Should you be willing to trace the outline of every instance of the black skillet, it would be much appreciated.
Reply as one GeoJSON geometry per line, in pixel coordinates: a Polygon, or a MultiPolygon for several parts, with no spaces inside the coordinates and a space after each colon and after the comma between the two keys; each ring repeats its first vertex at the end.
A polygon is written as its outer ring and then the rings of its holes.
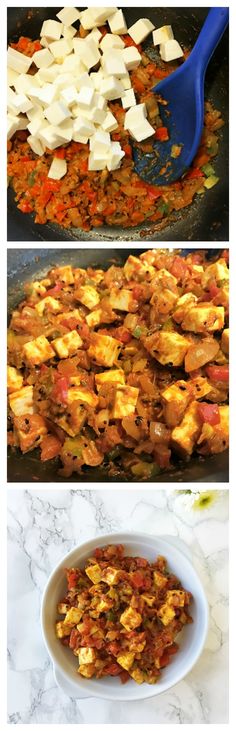
{"type": "MultiPolygon", "coordinates": [[[[159,232],[153,225],[148,224],[129,229],[124,229],[117,227],[104,227],[88,232],[78,229],[69,229],[65,230],[54,224],[39,225],[34,223],[32,215],[21,213],[16,207],[13,191],[9,189],[8,202],[8,241],[87,241],[159,241],[228,241],[228,235],[228,41],[228,33],[226,32],[221,41],[207,70],[206,85],[206,96],[222,114],[225,121],[225,126],[222,131],[219,153],[216,164],[216,173],[220,178],[220,182],[204,196],[197,196],[193,205],[175,214],[172,223],[159,232]]],[[[165,24],[172,24],[175,35],[179,42],[189,47],[193,46],[209,9],[203,7],[189,8],[161,8],[155,7],[142,9],[133,7],[124,9],[128,27],[144,14],[158,27],[165,24]]],[[[34,38],[38,37],[43,20],[50,17],[54,18],[59,8],[8,8],[8,41],[16,41],[21,34],[34,38]]],[[[152,41],[148,39],[144,47],[153,56],[152,41]]]]}
{"type": "MultiPolygon", "coordinates": [[[[43,249],[26,249],[8,249],[8,310],[9,314],[24,297],[23,287],[25,282],[45,277],[48,270],[53,267],[69,263],[73,266],[85,267],[92,266],[106,269],[113,263],[122,266],[129,253],[125,250],[108,249],[110,251],[90,249],[86,250],[64,249],[51,249],[47,251],[43,249]]],[[[204,459],[200,457],[194,457],[187,463],[183,464],[178,463],[173,471],[165,473],[149,482],[213,482],[228,482],[228,453],[224,453],[204,459]]],[[[41,463],[36,451],[22,455],[19,450],[13,451],[9,449],[8,460],[8,482],[30,482],[34,481],[47,482],[66,482],[58,474],[59,462],[55,460],[51,462],[41,463]]],[[[119,479],[108,480],[106,470],[91,468],[81,476],[73,474],[69,482],[115,482],[119,479]]],[[[132,250],[132,254],[139,255],[141,251],[132,250]]],[[[214,250],[210,250],[209,254],[214,254],[214,250]]]]}

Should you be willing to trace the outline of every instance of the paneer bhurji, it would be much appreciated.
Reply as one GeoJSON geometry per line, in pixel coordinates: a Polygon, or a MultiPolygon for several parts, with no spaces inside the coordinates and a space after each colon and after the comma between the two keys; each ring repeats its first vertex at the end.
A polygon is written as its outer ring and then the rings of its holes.
{"type": "Polygon", "coordinates": [[[68,646],[78,658],[79,663],[78,672],[84,678],[101,678],[105,676],[118,676],[124,684],[131,678],[139,684],[145,682],[152,684],[158,682],[163,668],[167,666],[178,649],[175,639],[185,625],[193,621],[189,613],[189,607],[192,597],[191,593],[185,590],[176,576],[169,572],[166,559],[160,555],[152,564],[144,558],[125,555],[123,545],[109,545],[102,548],[97,548],[92,557],[88,559],[84,569],[76,568],[66,569],[67,591],[57,607],[58,615],[65,615],[63,620],[56,622],[56,634],[64,646],[68,646]]]}
{"type": "Polygon", "coordinates": [[[53,268],[43,280],[31,282],[25,286],[25,298],[12,313],[8,334],[9,444],[25,453],[39,447],[42,461],[58,458],[62,465],[61,474],[67,478],[74,472],[82,475],[92,467],[106,469],[107,478],[153,479],[161,470],[169,470],[180,459],[189,459],[193,454],[210,455],[225,451],[228,446],[228,361],[229,339],[228,316],[228,251],[208,260],[206,251],[189,253],[186,257],[164,250],[149,250],[137,257],[131,254],[123,266],[111,265],[107,270],[74,268],[68,265],[53,268]]]}

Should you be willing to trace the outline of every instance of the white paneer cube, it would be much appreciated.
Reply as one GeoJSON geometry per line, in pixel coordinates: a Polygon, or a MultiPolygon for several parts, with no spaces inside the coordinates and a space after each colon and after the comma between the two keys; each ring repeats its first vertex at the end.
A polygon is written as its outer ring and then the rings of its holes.
{"type": "MultiPolygon", "coordinates": [[[[27,95],[29,89],[32,85],[32,76],[29,74],[17,74],[17,77],[14,83],[14,86],[16,93],[21,94],[25,94],[27,95]]],[[[40,85],[35,77],[37,74],[34,77],[34,83],[38,84],[40,87],[40,85]]]]}
{"type": "Polygon", "coordinates": [[[155,129],[151,126],[147,119],[146,119],[142,121],[137,125],[132,125],[128,128],[131,135],[136,141],[140,142],[146,139],[155,133],[155,129]]]}
{"type": "Polygon", "coordinates": [[[57,128],[52,125],[47,125],[39,130],[38,134],[40,140],[44,147],[47,147],[52,150],[55,149],[62,144],[63,144],[63,137],[58,135],[57,128]]]}
{"type": "Polygon", "coordinates": [[[117,76],[119,77],[126,76],[127,70],[126,72],[126,67],[122,56],[123,52],[121,49],[113,49],[111,50],[107,50],[105,51],[101,61],[105,77],[106,76],[117,76]]]}
{"type": "Polygon", "coordinates": [[[127,90],[131,88],[131,80],[128,72],[127,74],[120,79],[122,85],[125,90],[127,90]]]}
{"type": "Polygon", "coordinates": [[[108,152],[110,147],[111,142],[110,135],[109,133],[102,130],[97,130],[90,140],[90,150],[95,153],[102,152],[100,153],[108,152]]]}
{"type": "Polygon", "coordinates": [[[87,119],[91,121],[93,123],[97,125],[101,125],[103,122],[106,116],[106,110],[101,110],[95,107],[93,109],[87,110],[84,109],[83,112],[87,119]]]}
{"type": "Polygon", "coordinates": [[[109,50],[113,48],[123,49],[125,46],[124,42],[119,35],[114,34],[110,33],[106,33],[103,37],[100,43],[100,47],[104,54],[105,50],[109,50]]]}
{"type": "Polygon", "coordinates": [[[119,168],[121,163],[122,158],[125,156],[125,152],[122,149],[119,142],[111,142],[111,143],[108,160],[107,161],[107,167],[109,171],[111,171],[119,168]]]}
{"type": "Polygon", "coordinates": [[[76,9],[78,8],[68,7],[64,7],[58,14],[57,12],[57,16],[60,22],[67,27],[71,25],[80,19],[81,13],[76,9]]]}
{"type": "Polygon", "coordinates": [[[124,109],[126,109],[132,107],[136,105],[136,100],[134,92],[132,88],[131,89],[125,90],[124,96],[122,98],[122,105],[124,109]]]}
{"type": "Polygon", "coordinates": [[[89,153],[88,164],[88,170],[91,171],[96,171],[103,170],[106,168],[107,164],[107,153],[101,153],[95,154],[92,152],[89,153]]]}
{"type": "Polygon", "coordinates": [[[10,104],[9,106],[11,107],[15,114],[24,113],[28,112],[32,107],[32,101],[28,99],[28,97],[24,94],[17,94],[10,89],[9,88],[9,92],[11,92],[10,104]]]}
{"type": "Polygon", "coordinates": [[[49,49],[53,55],[55,59],[62,59],[66,56],[71,53],[73,47],[73,43],[72,39],[68,39],[62,38],[64,39],[56,40],[49,44],[49,49]]]}
{"type": "Polygon", "coordinates": [[[166,62],[169,62],[177,59],[183,57],[183,53],[182,49],[180,45],[177,41],[173,39],[166,42],[160,45],[160,55],[162,60],[166,62]]]}
{"type": "Polygon", "coordinates": [[[64,72],[66,73],[61,73],[57,76],[53,82],[53,85],[56,90],[57,95],[59,95],[62,89],[67,88],[67,86],[71,84],[71,73],[69,72],[64,72]]]}
{"type": "Polygon", "coordinates": [[[75,85],[71,85],[66,88],[61,90],[61,98],[64,103],[65,104],[69,107],[76,103],[78,100],[78,93],[76,88],[75,85]]]}
{"type": "Polygon", "coordinates": [[[7,57],[7,66],[15,71],[19,73],[27,73],[32,63],[32,58],[27,56],[24,54],[10,47],[8,48],[7,57]]]}
{"type": "Polygon", "coordinates": [[[112,15],[117,12],[117,8],[115,7],[96,7],[90,8],[89,9],[91,10],[94,19],[98,25],[105,23],[112,15]]]}
{"type": "Polygon", "coordinates": [[[67,169],[67,164],[66,160],[58,158],[54,158],[51,164],[48,174],[48,178],[54,179],[55,180],[59,180],[66,175],[67,169]]]}
{"type": "Polygon", "coordinates": [[[90,30],[97,25],[93,15],[92,8],[87,8],[87,9],[81,12],[80,15],[80,20],[82,27],[86,30],[90,30]]]}
{"type": "Polygon", "coordinates": [[[147,111],[145,103],[143,103],[135,106],[129,109],[125,114],[124,127],[125,130],[129,129],[130,126],[138,125],[141,121],[145,120],[147,116],[147,111]]]}
{"type": "Polygon", "coordinates": [[[94,90],[90,87],[84,86],[83,85],[78,94],[77,101],[80,107],[87,109],[91,109],[93,104],[94,96],[94,90]]]}
{"type": "Polygon", "coordinates": [[[129,34],[136,44],[139,44],[143,42],[155,27],[151,21],[149,19],[145,18],[141,18],[132,25],[128,30],[129,34]]]}
{"type": "Polygon", "coordinates": [[[63,122],[70,117],[70,113],[68,109],[65,104],[61,101],[55,101],[55,102],[48,106],[45,110],[45,116],[46,118],[50,123],[51,124],[56,126],[61,124],[63,122]]]}
{"type": "Polygon", "coordinates": [[[64,24],[62,34],[63,38],[68,39],[69,39],[73,38],[76,34],[77,30],[72,26],[65,26],[64,24]]]}
{"type": "Polygon", "coordinates": [[[32,150],[36,155],[41,156],[44,154],[45,147],[37,136],[35,135],[30,134],[27,139],[27,143],[28,143],[32,150]]]}
{"type": "MultiPolygon", "coordinates": [[[[55,62],[49,67],[40,69],[34,77],[34,85],[36,80],[36,76],[40,86],[42,86],[46,83],[44,82],[53,83],[57,77],[58,73],[58,66],[55,62]]],[[[32,80],[31,82],[31,87],[32,85],[32,80]]]]}
{"type": "Polygon", "coordinates": [[[110,76],[108,77],[103,79],[101,83],[100,92],[107,100],[114,100],[120,98],[124,95],[124,89],[120,81],[114,76],[110,76]]]}
{"type": "Polygon", "coordinates": [[[15,416],[22,416],[25,414],[34,414],[33,397],[33,386],[25,386],[9,395],[9,401],[10,407],[15,416]]]}
{"type": "Polygon", "coordinates": [[[94,89],[99,92],[100,91],[101,83],[104,78],[104,74],[102,68],[99,69],[99,70],[90,74],[90,80],[93,85],[94,89]]]}
{"type": "Polygon", "coordinates": [[[91,77],[87,71],[84,71],[84,72],[78,75],[77,76],[77,72],[74,78],[74,82],[76,86],[77,90],[80,90],[83,86],[92,88],[94,91],[94,85],[93,81],[91,77]]]}
{"type": "Polygon", "coordinates": [[[154,46],[159,45],[165,43],[170,40],[174,39],[174,36],[172,28],[170,25],[165,25],[153,31],[153,42],[154,46]]]}
{"type": "Polygon", "coordinates": [[[18,116],[12,114],[8,114],[7,117],[7,139],[10,140],[15,133],[19,128],[19,120],[18,116]]]}
{"type": "Polygon", "coordinates": [[[72,136],[74,141],[79,141],[81,137],[85,138],[87,143],[88,138],[92,136],[95,132],[95,127],[93,123],[92,123],[84,117],[80,116],[80,117],[76,118],[73,123],[73,134],[72,136]]]}
{"type": "Polygon", "coordinates": [[[36,116],[32,121],[27,124],[27,128],[32,136],[37,136],[38,133],[41,128],[43,129],[44,126],[47,126],[46,120],[39,116],[39,117],[36,116]]]}
{"type": "Polygon", "coordinates": [[[59,358],[64,359],[62,358],[67,358],[75,354],[82,344],[82,340],[76,330],[72,330],[72,331],[68,333],[62,337],[57,338],[52,341],[52,345],[57,354],[59,358]]]}
{"type": "Polygon", "coordinates": [[[119,385],[116,390],[115,400],[112,415],[113,418],[121,419],[134,413],[139,393],[139,389],[137,388],[126,385],[119,385]]]}
{"type": "Polygon", "coordinates": [[[125,34],[127,31],[127,26],[124,15],[122,10],[120,9],[115,12],[108,20],[109,28],[110,26],[111,33],[118,34],[125,34]]]}
{"type": "Polygon", "coordinates": [[[128,70],[129,71],[134,69],[138,67],[141,61],[141,55],[136,47],[132,46],[128,47],[123,50],[123,57],[125,65],[128,70]]]}
{"type": "Polygon", "coordinates": [[[88,35],[87,38],[87,40],[93,39],[98,45],[101,38],[102,34],[98,27],[94,27],[88,35]]]}
{"type": "Polygon", "coordinates": [[[56,41],[60,39],[62,32],[63,28],[63,24],[60,22],[50,19],[48,19],[43,22],[40,33],[40,36],[48,38],[54,41],[56,41]]]}
{"type": "MultiPolygon", "coordinates": [[[[56,65],[57,67],[57,73],[72,73],[73,77],[73,82],[76,86],[77,76],[81,75],[82,73],[86,72],[86,68],[82,62],[79,56],[73,52],[66,56],[63,62],[60,66],[56,65]]],[[[71,84],[72,78],[70,82],[71,84]]]]}
{"type": "Polygon", "coordinates": [[[83,63],[88,70],[97,65],[100,61],[101,56],[97,44],[93,38],[90,38],[87,42],[87,39],[75,38],[72,43],[73,43],[74,52],[82,59],[83,63]]]}
{"type": "MultiPolygon", "coordinates": [[[[46,83],[43,87],[38,90],[36,100],[38,99],[40,101],[47,106],[51,104],[56,98],[58,93],[57,88],[54,84],[48,83],[46,83]]],[[[34,93],[34,98],[36,95],[34,91],[34,93]]]]}
{"type": "Polygon", "coordinates": [[[46,68],[50,66],[54,61],[54,58],[52,54],[48,48],[46,48],[35,52],[32,57],[33,61],[37,67],[38,68],[46,68]]]}
{"type": "Polygon", "coordinates": [[[16,88],[15,84],[19,76],[19,73],[10,68],[7,68],[7,85],[11,87],[12,86],[14,86],[15,90],[16,88]]]}
{"type": "Polygon", "coordinates": [[[103,130],[110,133],[111,132],[116,130],[119,125],[114,115],[109,111],[108,111],[102,125],[103,130]]]}
{"type": "Polygon", "coordinates": [[[67,142],[71,141],[73,132],[73,121],[71,118],[67,119],[62,123],[54,128],[56,135],[58,135],[59,141],[59,146],[67,142]]]}

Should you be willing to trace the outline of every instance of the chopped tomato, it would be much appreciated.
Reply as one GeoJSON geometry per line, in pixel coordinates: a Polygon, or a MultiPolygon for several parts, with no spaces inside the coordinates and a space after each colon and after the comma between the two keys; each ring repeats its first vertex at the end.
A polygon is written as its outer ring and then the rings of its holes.
{"type": "Polygon", "coordinates": [[[145,582],[145,577],[141,571],[137,570],[130,575],[130,581],[133,586],[138,589],[140,588],[144,588],[145,582]]]}
{"type": "Polygon", "coordinates": [[[26,200],[24,200],[20,202],[17,207],[24,213],[29,213],[33,211],[33,206],[26,200]]]}
{"type": "Polygon", "coordinates": [[[65,376],[63,377],[59,376],[58,380],[55,383],[51,392],[50,398],[58,403],[66,404],[68,399],[68,380],[65,376]]]}
{"type": "Polygon", "coordinates": [[[58,147],[54,152],[54,156],[60,159],[64,159],[66,154],[66,151],[64,147],[58,147]]]}
{"type": "Polygon", "coordinates": [[[40,446],[41,448],[41,461],[46,461],[50,459],[54,459],[55,457],[59,455],[61,448],[61,443],[59,439],[53,435],[49,435],[44,437],[42,441],[40,446]]]}
{"type": "Polygon", "coordinates": [[[175,256],[171,265],[170,270],[171,274],[177,278],[178,279],[182,279],[185,275],[187,271],[188,267],[187,263],[185,261],[182,257],[176,256],[175,256]]]}
{"type": "Polygon", "coordinates": [[[219,423],[220,423],[220,415],[219,408],[217,404],[209,404],[205,402],[202,402],[198,404],[198,415],[201,420],[203,423],[205,422],[213,426],[219,423]]]}
{"type": "Polygon", "coordinates": [[[195,167],[188,171],[188,172],[185,177],[185,179],[194,179],[204,177],[204,174],[202,170],[199,169],[201,168],[195,167]]]}
{"type": "Polygon", "coordinates": [[[210,298],[213,299],[220,293],[220,288],[215,284],[217,283],[212,283],[209,288],[209,290],[210,298]]]}
{"type": "Polygon", "coordinates": [[[127,144],[125,145],[123,145],[123,150],[125,153],[126,157],[131,158],[132,158],[132,149],[131,145],[127,144]]]}
{"type": "Polygon", "coordinates": [[[123,343],[128,343],[131,341],[132,337],[132,335],[125,327],[121,326],[116,329],[115,334],[116,339],[123,343]]]}
{"type": "Polygon", "coordinates": [[[121,666],[114,662],[109,665],[107,665],[103,672],[105,673],[103,674],[114,676],[118,675],[122,672],[121,667],[121,666]]]}
{"type": "Polygon", "coordinates": [[[219,381],[220,382],[228,383],[229,381],[229,365],[227,364],[225,365],[220,365],[222,366],[214,365],[210,365],[205,368],[206,372],[209,379],[215,382],[219,381]]]}
{"type": "Polygon", "coordinates": [[[73,569],[66,569],[66,574],[68,585],[68,589],[71,589],[76,587],[79,576],[80,571],[77,569],[71,568],[73,569]]]}
{"type": "Polygon", "coordinates": [[[50,295],[50,296],[54,296],[57,294],[59,294],[64,285],[62,284],[64,283],[56,282],[55,286],[52,288],[46,291],[44,295],[42,296],[46,297],[50,295]]]}
{"type": "MultiPolygon", "coordinates": [[[[77,648],[77,642],[79,637],[79,633],[77,629],[74,626],[71,631],[69,642],[69,647],[73,650],[77,648]]],[[[72,588],[71,586],[70,588],[72,588]]]]}
{"type": "Polygon", "coordinates": [[[168,128],[163,126],[158,128],[155,133],[155,138],[160,141],[166,141],[169,139],[168,128]]]}

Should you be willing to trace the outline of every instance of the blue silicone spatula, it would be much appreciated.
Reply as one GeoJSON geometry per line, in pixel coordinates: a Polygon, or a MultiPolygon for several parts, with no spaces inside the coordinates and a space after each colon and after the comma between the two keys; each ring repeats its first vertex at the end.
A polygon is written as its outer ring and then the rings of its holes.
{"type": "Polygon", "coordinates": [[[155,86],[152,90],[159,95],[167,102],[166,106],[160,104],[160,109],[163,126],[168,127],[169,140],[165,142],[154,141],[152,152],[145,153],[133,143],[133,157],[135,165],[135,170],[142,179],[153,185],[166,185],[175,181],[183,175],[191,164],[200,144],[204,119],[204,89],[205,73],[210,59],[228,24],[229,18],[229,9],[225,7],[214,7],[209,12],[194,47],[187,60],[175,71],[155,86]],[[177,157],[172,157],[173,145],[181,146],[181,154],[177,157]]]}

